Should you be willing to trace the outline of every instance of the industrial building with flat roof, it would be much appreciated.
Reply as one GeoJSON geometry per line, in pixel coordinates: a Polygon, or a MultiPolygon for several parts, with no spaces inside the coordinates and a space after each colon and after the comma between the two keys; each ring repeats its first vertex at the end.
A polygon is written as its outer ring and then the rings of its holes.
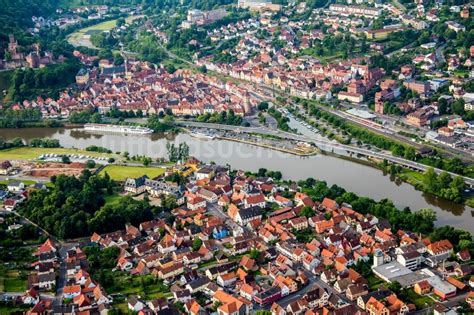
{"type": "Polygon", "coordinates": [[[392,282],[394,278],[395,278],[409,274],[413,273],[410,269],[404,266],[398,262],[394,261],[389,263],[380,265],[372,268],[374,273],[379,277],[388,282],[392,282]]]}

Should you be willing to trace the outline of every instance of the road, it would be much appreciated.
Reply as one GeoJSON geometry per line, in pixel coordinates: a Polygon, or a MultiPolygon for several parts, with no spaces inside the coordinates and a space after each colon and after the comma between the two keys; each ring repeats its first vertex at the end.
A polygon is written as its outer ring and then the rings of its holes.
{"type": "MultiPolygon", "coordinates": [[[[255,88],[247,90],[250,94],[261,100],[274,100],[276,94],[283,97],[289,102],[292,103],[291,98],[292,96],[285,92],[266,85],[262,83],[258,84],[239,79],[238,78],[228,77],[241,82],[244,84],[250,84],[255,88]],[[258,93],[257,86],[264,91],[264,95],[258,93]]],[[[400,141],[419,148],[420,145],[411,141],[407,138],[400,135],[394,132],[388,132],[384,129],[374,128],[363,123],[353,117],[342,111],[330,109],[326,106],[320,106],[320,109],[324,111],[330,112],[344,119],[382,135],[393,137],[400,141]]],[[[446,146],[441,146],[445,151],[457,155],[461,154],[462,158],[469,161],[473,161],[473,157],[464,151],[446,146]]],[[[167,53],[169,57],[179,60],[189,65],[194,68],[197,68],[197,65],[185,59],[180,57],[166,49],[159,41],[157,41],[159,46],[167,53]]],[[[387,58],[404,49],[409,49],[417,41],[415,41],[399,49],[388,54],[387,53],[387,58]]],[[[445,59],[441,52],[444,45],[441,45],[436,52],[437,55],[441,55],[441,60],[445,59]]],[[[221,75],[229,77],[227,75],[220,73],[221,75]]]]}
{"type": "Polygon", "coordinates": [[[0,181],[13,180],[15,180],[22,181],[20,180],[27,181],[41,182],[45,183],[49,181],[49,178],[41,178],[30,176],[25,176],[20,174],[17,174],[13,175],[7,175],[9,176],[0,175],[0,181]]]}
{"type": "MultiPolygon", "coordinates": [[[[424,172],[431,167],[426,165],[399,157],[392,156],[390,153],[379,152],[347,145],[341,144],[336,141],[323,140],[315,136],[313,137],[303,135],[299,135],[282,131],[273,130],[263,127],[248,127],[224,125],[210,123],[206,123],[187,121],[176,121],[176,124],[192,127],[225,130],[236,132],[249,133],[257,133],[269,135],[286,139],[305,142],[312,143],[320,149],[327,152],[335,152],[337,151],[360,155],[381,160],[386,160],[392,163],[396,164],[419,171],[424,172]]],[[[467,177],[463,177],[464,181],[471,187],[474,187],[474,179],[467,177]]],[[[435,172],[438,174],[445,171],[434,167],[435,172]]],[[[459,175],[451,172],[447,172],[452,176],[459,176],[459,175]]]]}
{"type": "Polygon", "coordinates": [[[56,295],[53,302],[54,305],[61,305],[63,298],[63,291],[64,287],[67,283],[67,264],[66,260],[67,256],[67,252],[73,248],[79,245],[78,243],[63,243],[59,249],[59,259],[60,265],[58,278],[56,282],[56,295]]]}
{"type": "Polygon", "coordinates": [[[437,60],[442,63],[446,62],[446,60],[442,52],[444,51],[442,50],[446,47],[447,43],[445,43],[436,48],[435,52],[437,60]]]}
{"type": "Polygon", "coordinates": [[[60,244],[61,242],[61,241],[57,239],[54,235],[52,235],[47,231],[37,224],[30,220],[26,217],[22,215],[15,211],[10,211],[10,213],[12,213],[19,217],[22,220],[36,227],[40,230],[52,240],[57,244],[60,244]]]}
{"type": "MultiPolygon", "coordinates": [[[[337,116],[345,120],[381,135],[391,137],[389,138],[394,138],[399,141],[419,148],[424,146],[412,141],[408,138],[398,134],[396,129],[378,128],[371,126],[364,122],[360,118],[350,115],[343,111],[320,104],[313,104],[319,109],[337,116]]],[[[258,86],[264,93],[264,95],[251,93],[260,98],[273,100],[275,95],[285,98],[287,103],[297,107],[300,113],[306,116],[305,110],[302,110],[302,106],[294,102],[291,95],[283,91],[267,86],[264,84],[259,84],[258,86]]],[[[469,153],[463,150],[442,145],[441,148],[445,151],[455,155],[466,161],[473,162],[473,156],[469,153]]],[[[389,116],[384,116],[383,119],[390,120],[389,116]]],[[[417,133],[412,131],[411,131],[411,133],[417,133]]]]}
{"type": "MultiPolygon", "coordinates": [[[[339,294],[333,287],[328,285],[321,280],[320,277],[313,274],[306,269],[302,269],[309,281],[308,284],[298,291],[283,298],[275,302],[281,306],[281,307],[286,308],[286,306],[296,301],[304,296],[305,294],[316,286],[318,286],[324,289],[329,293],[337,296],[346,303],[351,303],[351,301],[346,298],[344,294],[339,294]]],[[[267,305],[262,309],[269,309],[272,305],[267,305]]]]}

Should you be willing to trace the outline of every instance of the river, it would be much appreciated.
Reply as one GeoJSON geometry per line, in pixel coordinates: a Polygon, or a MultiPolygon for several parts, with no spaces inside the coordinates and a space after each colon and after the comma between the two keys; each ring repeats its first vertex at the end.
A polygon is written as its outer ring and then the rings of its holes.
{"type": "Polygon", "coordinates": [[[411,185],[401,182],[391,180],[390,176],[377,169],[367,165],[329,155],[321,154],[309,157],[300,157],[289,154],[246,144],[223,140],[211,140],[194,138],[186,134],[171,135],[125,136],[110,134],[92,134],[79,129],[57,128],[28,128],[26,129],[0,129],[0,136],[6,140],[21,136],[26,142],[33,138],[51,138],[58,139],[63,147],[85,148],[90,145],[95,145],[105,147],[115,152],[123,152],[127,151],[132,155],[146,155],[154,158],[161,157],[166,157],[166,145],[168,141],[176,143],[186,142],[190,147],[190,154],[203,161],[209,162],[213,161],[219,164],[229,164],[233,168],[256,171],[260,168],[266,168],[270,170],[280,170],[286,179],[296,180],[305,179],[309,177],[326,181],[330,184],[336,184],[361,196],[367,196],[376,200],[387,198],[392,200],[398,208],[410,207],[413,211],[423,208],[431,208],[437,213],[437,226],[450,225],[474,232],[474,208],[457,204],[414,189],[411,185]]]}

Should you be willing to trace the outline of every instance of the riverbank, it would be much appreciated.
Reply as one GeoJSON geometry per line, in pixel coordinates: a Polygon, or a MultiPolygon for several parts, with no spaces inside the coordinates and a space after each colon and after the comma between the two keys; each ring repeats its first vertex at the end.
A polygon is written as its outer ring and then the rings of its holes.
{"type": "MultiPolygon", "coordinates": [[[[440,198],[447,199],[438,193],[435,193],[428,190],[426,186],[426,175],[422,173],[406,169],[403,169],[401,172],[394,175],[399,179],[411,185],[416,189],[425,192],[431,193],[435,195],[440,198]]],[[[461,204],[467,205],[473,208],[474,204],[474,195],[470,188],[467,192],[461,189],[461,201],[459,202],[452,200],[451,201],[461,204]]],[[[452,189],[454,189],[452,182],[445,185],[448,186],[439,189],[450,189],[452,194],[452,189]]],[[[440,180],[440,184],[442,184],[440,180]]]]}
{"type": "Polygon", "coordinates": [[[294,149],[288,149],[267,144],[250,141],[245,140],[236,138],[231,138],[219,136],[217,139],[238,142],[242,143],[261,147],[286,153],[298,156],[305,157],[316,155],[320,151],[316,149],[315,149],[310,152],[304,153],[306,152],[300,152],[294,149]]]}
{"type": "Polygon", "coordinates": [[[103,153],[88,151],[80,149],[72,148],[45,148],[23,147],[17,147],[8,149],[0,150],[0,160],[17,160],[21,161],[32,160],[36,160],[40,156],[46,154],[69,155],[81,155],[95,157],[105,157],[109,158],[111,157],[115,158],[118,155],[110,153],[103,153]]]}
{"type": "MultiPolygon", "coordinates": [[[[228,164],[234,169],[244,169],[256,172],[260,168],[272,169],[281,171],[284,179],[297,181],[311,177],[325,181],[330,185],[336,184],[361,196],[366,196],[375,200],[380,200],[386,198],[393,200],[398,209],[409,207],[415,210],[425,208],[432,208],[437,214],[437,226],[449,225],[474,231],[474,208],[453,203],[430,194],[421,192],[410,185],[400,180],[396,180],[387,173],[371,165],[365,160],[354,161],[355,156],[341,158],[330,152],[307,156],[299,156],[250,144],[220,139],[209,140],[205,139],[193,138],[188,133],[170,134],[152,134],[146,137],[132,136],[123,136],[111,134],[92,134],[76,128],[25,128],[21,129],[1,129],[2,137],[6,140],[10,140],[16,137],[20,137],[28,142],[34,138],[44,138],[57,139],[63,147],[84,149],[90,145],[107,148],[113,152],[127,152],[132,156],[149,156],[154,159],[167,157],[166,143],[170,142],[177,145],[186,142],[190,148],[190,155],[208,163],[213,162],[224,165],[228,164]]],[[[3,155],[2,159],[13,159],[13,157],[3,155]]]]}

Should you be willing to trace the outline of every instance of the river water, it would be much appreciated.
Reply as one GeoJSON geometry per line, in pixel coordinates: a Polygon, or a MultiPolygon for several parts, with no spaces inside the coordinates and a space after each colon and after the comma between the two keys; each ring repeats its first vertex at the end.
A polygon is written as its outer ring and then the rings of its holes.
{"type": "Polygon", "coordinates": [[[309,157],[300,157],[285,153],[246,144],[223,140],[213,140],[193,138],[187,134],[169,135],[127,136],[111,134],[92,134],[79,129],[57,128],[28,128],[26,129],[0,129],[0,136],[6,140],[16,137],[20,137],[27,141],[33,138],[51,138],[58,139],[63,147],[85,148],[90,145],[95,145],[105,147],[115,152],[123,152],[127,151],[132,155],[146,155],[154,158],[167,156],[166,143],[171,142],[178,144],[185,141],[190,147],[190,154],[205,162],[213,161],[220,165],[229,164],[232,168],[255,171],[261,168],[281,171],[285,179],[299,180],[310,177],[326,181],[330,184],[336,184],[361,196],[367,196],[376,200],[387,198],[392,200],[400,208],[409,207],[413,210],[424,208],[432,208],[437,214],[436,226],[449,225],[462,228],[474,232],[474,209],[469,207],[453,203],[416,190],[412,186],[405,183],[391,180],[390,176],[377,169],[363,164],[329,155],[321,154],[309,157]]]}

